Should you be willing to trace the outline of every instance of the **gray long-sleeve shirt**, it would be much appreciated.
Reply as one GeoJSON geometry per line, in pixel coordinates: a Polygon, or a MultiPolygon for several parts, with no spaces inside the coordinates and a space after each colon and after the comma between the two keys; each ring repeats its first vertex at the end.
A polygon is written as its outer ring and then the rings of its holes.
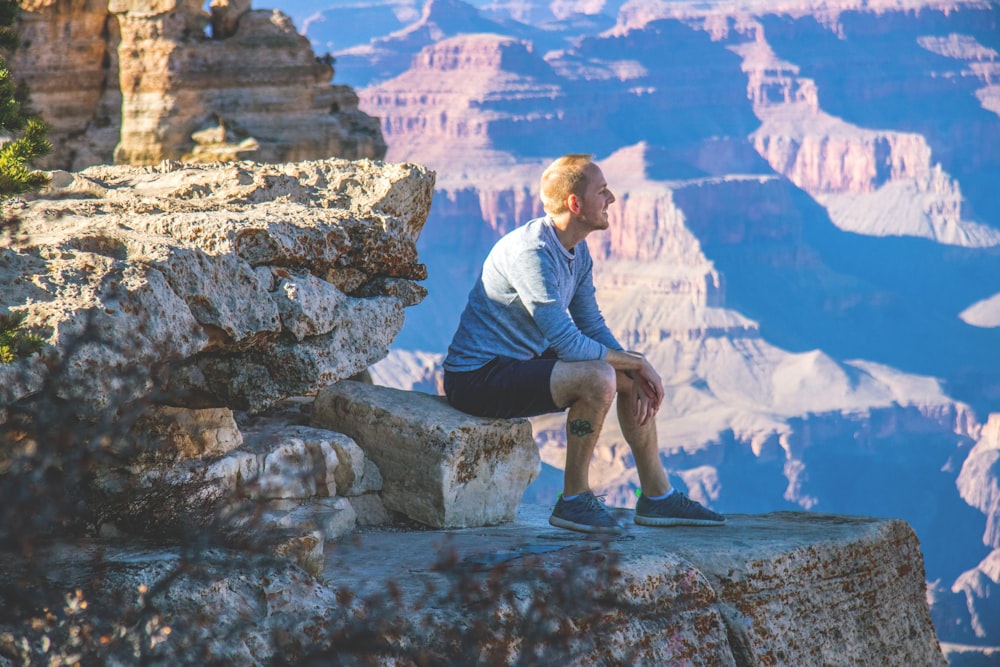
{"type": "Polygon", "coordinates": [[[446,370],[460,372],[478,369],[499,355],[523,360],[537,357],[551,347],[560,360],[572,361],[604,359],[608,349],[623,349],[608,328],[596,302],[592,273],[593,264],[586,242],[582,241],[569,252],[559,241],[551,220],[547,217],[533,220],[509,233],[498,241],[486,259],[480,279],[474,285],[443,365],[446,370]]]}

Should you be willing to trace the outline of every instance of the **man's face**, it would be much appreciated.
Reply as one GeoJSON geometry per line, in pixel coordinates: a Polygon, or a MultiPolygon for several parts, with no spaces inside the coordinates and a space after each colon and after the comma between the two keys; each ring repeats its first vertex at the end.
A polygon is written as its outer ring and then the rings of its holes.
{"type": "Polygon", "coordinates": [[[587,171],[586,185],[583,194],[578,197],[579,207],[578,219],[594,230],[601,230],[609,228],[607,207],[616,200],[608,185],[600,168],[592,163],[586,167],[587,171]]]}

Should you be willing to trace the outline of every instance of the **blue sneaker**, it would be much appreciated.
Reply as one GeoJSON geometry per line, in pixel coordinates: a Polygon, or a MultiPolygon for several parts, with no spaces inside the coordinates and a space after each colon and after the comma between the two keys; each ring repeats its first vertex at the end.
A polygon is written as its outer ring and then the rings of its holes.
{"type": "Polygon", "coordinates": [[[634,521],[638,524],[650,526],[676,526],[680,525],[701,526],[723,525],[727,520],[724,516],[706,508],[699,503],[690,499],[683,492],[676,491],[667,497],[659,500],[652,500],[641,494],[636,505],[634,521]]]}
{"type": "Polygon", "coordinates": [[[608,511],[601,497],[595,496],[592,492],[588,491],[578,495],[571,500],[567,501],[560,496],[549,519],[550,524],[557,527],[583,532],[592,533],[621,534],[622,528],[608,511]]]}

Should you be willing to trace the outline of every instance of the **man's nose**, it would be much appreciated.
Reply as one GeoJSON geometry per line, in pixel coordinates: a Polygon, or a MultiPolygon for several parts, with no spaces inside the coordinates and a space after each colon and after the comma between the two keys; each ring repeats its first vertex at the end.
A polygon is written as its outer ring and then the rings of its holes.
{"type": "Polygon", "coordinates": [[[612,191],[608,190],[608,204],[612,203],[617,200],[616,199],[616,198],[612,191]]]}

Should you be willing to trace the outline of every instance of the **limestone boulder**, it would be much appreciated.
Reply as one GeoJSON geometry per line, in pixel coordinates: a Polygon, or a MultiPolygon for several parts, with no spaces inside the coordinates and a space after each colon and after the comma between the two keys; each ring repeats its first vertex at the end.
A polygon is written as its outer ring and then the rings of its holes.
{"type": "Polygon", "coordinates": [[[346,380],[318,391],[312,413],[312,425],[349,435],[380,470],[383,482],[382,498],[386,508],[433,527],[461,527],[490,525],[512,520],[525,487],[539,474],[540,462],[528,420],[485,419],[467,415],[450,407],[443,398],[417,392],[404,391],[346,380]]]}
{"type": "Polygon", "coordinates": [[[235,544],[245,545],[293,560],[313,574],[321,571],[327,541],[335,541],[354,530],[359,521],[367,525],[389,522],[375,492],[381,488],[381,475],[356,444],[347,435],[285,422],[280,417],[262,418],[240,431],[229,410],[191,410],[157,407],[137,421],[136,430],[156,437],[154,456],[144,456],[122,469],[102,470],[99,475],[99,533],[105,536],[120,536],[123,532],[162,536],[209,529],[235,544]]]}
{"type": "Polygon", "coordinates": [[[260,513],[255,515],[246,527],[254,534],[263,537],[262,541],[277,555],[288,558],[312,574],[319,577],[324,567],[326,541],[335,541],[353,532],[357,524],[357,514],[352,504],[345,498],[317,498],[303,502],[286,503],[279,501],[265,504],[260,513]]]}
{"type": "Polygon", "coordinates": [[[143,437],[149,449],[162,456],[183,459],[195,459],[212,458],[224,455],[243,444],[243,437],[230,409],[218,408],[198,410],[168,406],[153,406],[137,419],[133,429],[136,437],[143,437]]]}
{"type": "Polygon", "coordinates": [[[228,407],[260,412],[288,396],[308,394],[325,385],[353,375],[382,358],[404,322],[403,308],[419,301],[425,291],[411,281],[425,279],[427,270],[418,260],[416,242],[429,211],[435,175],[420,166],[327,160],[273,166],[246,162],[205,166],[164,163],[155,168],[95,167],[76,174],[55,173],[51,189],[41,195],[12,202],[10,209],[20,217],[22,235],[0,247],[0,313],[26,311],[26,326],[41,333],[47,344],[42,356],[0,367],[0,402],[15,401],[40,389],[43,365],[64,361],[59,391],[83,415],[158,390],[161,402],[191,408],[228,407]]]}

